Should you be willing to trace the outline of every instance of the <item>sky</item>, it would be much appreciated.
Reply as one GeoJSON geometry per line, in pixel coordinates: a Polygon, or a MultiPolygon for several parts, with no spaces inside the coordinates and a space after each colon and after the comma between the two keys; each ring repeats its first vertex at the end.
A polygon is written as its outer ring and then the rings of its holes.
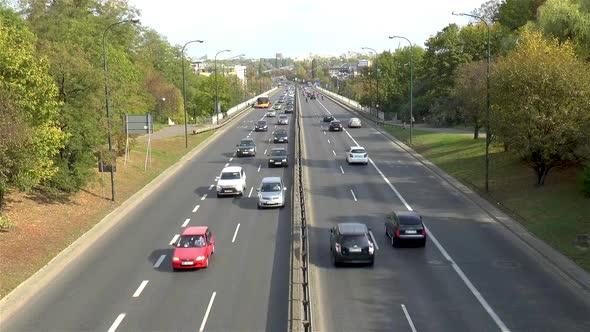
{"type": "Polygon", "coordinates": [[[207,56],[212,59],[217,52],[226,49],[232,50],[219,55],[218,59],[244,54],[246,58],[274,58],[276,53],[282,53],[284,57],[306,57],[310,54],[324,56],[339,56],[348,52],[370,53],[364,47],[370,47],[379,52],[405,46],[407,42],[400,39],[389,40],[388,35],[403,35],[415,44],[423,46],[426,40],[451,23],[466,25],[471,20],[467,17],[453,16],[452,12],[470,13],[474,9],[480,7],[486,0],[406,0],[363,0],[359,1],[337,0],[141,0],[128,0],[130,5],[140,10],[141,24],[152,28],[165,37],[172,45],[183,45],[188,41],[197,39],[204,40],[202,44],[193,43],[186,47],[186,55],[193,57],[207,56]]]}

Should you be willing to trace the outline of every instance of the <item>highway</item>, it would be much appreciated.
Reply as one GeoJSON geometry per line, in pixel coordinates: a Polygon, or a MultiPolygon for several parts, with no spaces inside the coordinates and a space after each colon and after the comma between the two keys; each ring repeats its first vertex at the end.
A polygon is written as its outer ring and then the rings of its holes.
{"type": "Polygon", "coordinates": [[[590,298],[587,293],[573,286],[512,233],[425,166],[364,121],[363,129],[347,129],[346,124],[353,114],[327,98],[301,102],[305,151],[303,162],[307,192],[309,220],[310,262],[313,326],[315,331],[590,331],[590,298]],[[369,226],[378,246],[374,267],[362,266],[333,267],[330,258],[329,229],[339,222],[363,222],[369,226]],[[385,217],[393,210],[414,210],[421,214],[428,229],[429,239],[425,248],[409,247],[393,248],[384,232],[385,217]],[[372,161],[367,165],[347,165],[344,153],[347,148],[357,144],[366,148],[372,161]],[[345,125],[345,132],[327,132],[328,123],[320,122],[326,114],[332,114],[345,125]]]}
{"type": "MultiPolygon", "coordinates": [[[[293,182],[293,167],[268,169],[265,150],[277,145],[268,142],[277,118],[269,119],[269,132],[253,132],[255,122],[264,116],[267,111],[252,109],[242,118],[229,125],[229,129],[205,147],[202,151],[123,220],[73,262],[54,280],[1,326],[0,331],[179,331],[283,331],[287,329],[290,243],[291,222],[290,193],[286,209],[257,210],[255,188],[264,176],[282,176],[289,190],[293,182]],[[171,268],[172,240],[185,226],[210,225],[216,241],[215,252],[206,270],[173,272],[171,268]],[[216,178],[226,164],[244,166],[246,171],[248,190],[242,198],[217,198],[215,188],[216,178]],[[248,136],[255,139],[258,151],[256,157],[235,158],[234,153],[239,140],[248,136]]],[[[289,127],[290,143],[280,145],[287,147],[293,159],[293,120],[289,127]]]]}

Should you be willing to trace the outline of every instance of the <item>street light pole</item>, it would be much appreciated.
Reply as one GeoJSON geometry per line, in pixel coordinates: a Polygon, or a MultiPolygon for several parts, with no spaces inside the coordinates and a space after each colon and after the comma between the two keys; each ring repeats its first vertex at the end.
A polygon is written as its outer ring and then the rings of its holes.
{"type": "MultiPolygon", "coordinates": [[[[110,121],[109,96],[109,91],[108,84],[109,86],[108,73],[108,63],[106,53],[106,35],[109,30],[115,26],[126,23],[130,22],[134,24],[140,23],[138,19],[127,19],[111,24],[104,29],[103,34],[102,46],[103,52],[103,67],[105,75],[105,104],[107,120],[107,125],[108,145],[109,153],[113,152],[112,151],[111,128],[110,121]]],[[[111,164],[110,167],[111,191],[112,196],[111,200],[115,201],[114,169],[116,162],[115,165],[111,164]]]]}
{"type": "Polygon", "coordinates": [[[201,40],[193,40],[188,42],[182,47],[181,51],[182,73],[182,77],[183,99],[184,118],[185,140],[185,148],[188,148],[188,134],[187,119],[186,98],[186,86],[185,79],[184,50],[186,46],[192,43],[203,43],[203,41],[201,40]]]}
{"type": "Polygon", "coordinates": [[[219,113],[220,109],[219,104],[218,87],[217,70],[217,56],[221,53],[225,52],[229,52],[232,50],[227,49],[223,50],[216,53],[214,60],[215,80],[216,89],[215,108],[216,113],[217,125],[219,124],[219,113]]]}
{"type": "Polygon", "coordinates": [[[381,104],[380,102],[379,87],[379,70],[377,62],[377,56],[378,54],[375,49],[368,47],[362,47],[362,49],[365,49],[373,51],[375,54],[375,74],[376,84],[377,104],[377,109],[378,111],[381,104]]]}
{"type": "Polygon", "coordinates": [[[398,38],[406,40],[409,43],[410,47],[410,129],[409,144],[412,145],[413,127],[414,118],[413,115],[413,46],[411,42],[408,38],[401,36],[389,36],[389,40],[390,39],[398,38]]]}
{"type": "Polygon", "coordinates": [[[491,59],[490,40],[490,27],[487,21],[483,17],[471,14],[461,13],[456,13],[452,12],[452,15],[459,16],[466,16],[478,19],[486,25],[487,31],[487,59],[486,82],[486,145],[485,168],[485,191],[488,192],[489,190],[489,172],[490,156],[489,152],[492,139],[492,136],[490,122],[490,63],[491,59]]]}

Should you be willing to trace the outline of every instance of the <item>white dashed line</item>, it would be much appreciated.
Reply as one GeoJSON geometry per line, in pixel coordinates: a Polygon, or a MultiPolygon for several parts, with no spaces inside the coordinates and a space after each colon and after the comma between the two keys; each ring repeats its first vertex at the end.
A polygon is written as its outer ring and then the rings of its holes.
{"type": "Polygon", "coordinates": [[[374,244],[376,249],[379,250],[379,247],[376,240],[375,239],[373,232],[370,229],[369,234],[374,244]]]}
{"type": "Polygon", "coordinates": [[[240,223],[238,223],[232,239],[232,243],[234,243],[238,233],[238,231],[240,227],[240,223]]]}
{"type": "Polygon", "coordinates": [[[207,194],[204,194],[202,198],[201,197],[201,201],[205,200],[207,196],[207,194]]]}
{"type": "Polygon", "coordinates": [[[325,130],[324,132],[323,132],[325,136],[326,134],[325,130]]]}
{"type": "Polygon", "coordinates": [[[148,284],[149,280],[143,280],[133,295],[134,299],[135,298],[139,297],[141,293],[146,286],[148,284]]]}
{"type": "Polygon", "coordinates": [[[356,197],[354,192],[351,188],[350,191],[353,197],[354,201],[357,201],[357,197],[356,197]]]}
{"type": "Polygon", "coordinates": [[[258,172],[260,172],[261,166],[260,164],[257,171],[258,172]]]}
{"type": "Polygon", "coordinates": [[[190,221],[192,219],[188,218],[184,221],[184,222],[181,227],[186,227],[190,221]]]}
{"type": "Polygon", "coordinates": [[[213,185],[213,184],[209,186],[208,190],[212,190],[213,189],[215,185],[213,185]]]}
{"type": "Polygon", "coordinates": [[[213,292],[204,317],[202,323],[200,327],[199,332],[203,332],[209,315],[211,309],[215,298],[216,296],[216,292],[213,292]]]}
{"type": "Polygon", "coordinates": [[[227,167],[231,164],[227,163],[226,162],[225,167],[227,167]]]}
{"type": "Polygon", "coordinates": [[[230,163],[233,159],[233,157],[232,157],[229,159],[230,163]]]}
{"type": "Polygon", "coordinates": [[[407,320],[411,328],[412,332],[416,332],[416,329],[410,316],[404,304],[401,304],[402,310],[403,310],[407,320]]]}
{"type": "Polygon", "coordinates": [[[340,167],[341,173],[344,174],[344,171],[341,165],[340,167]]]}
{"type": "Polygon", "coordinates": [[[250,198],[253,191],[253,187],[252,186],[248,196],[250,198]]]}
{"type": "Polygon", "coordinates": [[[336,157],[336,154],[334,150],[332,151],[334,156],[336,157]]]}
{"type": "MultiPolygon", "coordinates": [[[[266,155],[267,154],[267,150],[266,148],[263,154],[266,155]]],[[[270,140],[269,139],[269,141],[270,141],[270,140]]]]}
{"type": "Polygon", "coordinates": [[[216,177],[214,180],[214,182],[217,182],[219,179],[219,177],[216,177]]]}
{"type": "Polygon", "coordinates": [[[200,207],[200,205],[196,205],[192,211],[193,213],[197,212],[197,211],[200,207]]]}
{"type": "Polygon", "coordinates": [[[166,256],[167,255],[161,255],[158,259],[154,265],[154,268],[159,268],[159,267],[164,260],[166,256]]]}
{"type": "Polygon", "coordinates": [[[116,319],[108,330],[107,332],[115,332],[118,327],[121,323],[125,317],[126,315],[125,313],[121,313],[116,319]]]}
{"type": "Polygon", "coordinates": [[[177,240],[179,236],[179,234],[175,234],[171,241],[170,241],[169,245],[173,245],[177,240]]]}
{"type": "Polygon", "coordinates": [[[331,143],[329,139],[328,140],[329,145],[331,143]]]}

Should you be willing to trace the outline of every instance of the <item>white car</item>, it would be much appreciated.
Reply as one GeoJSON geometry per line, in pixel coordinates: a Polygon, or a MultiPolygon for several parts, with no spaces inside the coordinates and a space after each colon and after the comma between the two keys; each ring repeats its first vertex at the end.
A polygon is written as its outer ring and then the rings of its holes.
{"type": "Polygon", "coordinates": [[[278,119],[277,124],[284,125],[288,125],[289,121],[289,117],[286,115],[279,115],[278,119]]]}
{"type": "Polygon", "coordinates": [[[246,188],[246,174],[242,167],[238,166],[228,166],[223,169],[219,176],[217,183],[217,196],[219,197],[223,195],[238,195],[242,196],[246,188]]]}
{"type": "Polygon", "coordinates": [[[348,123],[348,127],[351,128],[360,128],[362,127],[361,122],[362,121],[358,118],[350,118],[349,122],[348,123]]]}
{"type": "Polygon", "coordinates": [[[365,147],[357,146],[352,146],[347,150],[346,155],[346,159],[348,164],[357,163],[361,163],[367,165],[369,161],[368,153],[367,152],[364,148],[365,147]]]}
{"type": "Polygon", "coordinates": [[[269,110],[266,114],[266,117],[276,117],[276,111],[272,110],[270,112],[269,110]]]}

